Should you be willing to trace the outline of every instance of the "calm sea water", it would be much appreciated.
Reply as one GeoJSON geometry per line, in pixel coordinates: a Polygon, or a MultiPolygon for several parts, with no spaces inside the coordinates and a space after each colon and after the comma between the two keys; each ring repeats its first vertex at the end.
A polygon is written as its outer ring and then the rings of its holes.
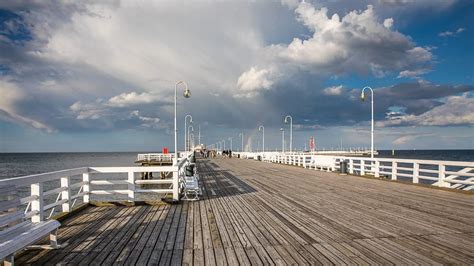
{"type": "MultiPolygon", "coordinates": [[[[0,153],[0,179],[48,172],[79,167],[102,166],[135,166],[134,161],[139,152],[123,152],[101,153],[94,152],[92,153],[0,153]]],[[[381,150],[378,157],[393,158],[399,158],[454,161],[474,161],[474,150],[396,150],[394,157],[391,150],[381,150]]]]}

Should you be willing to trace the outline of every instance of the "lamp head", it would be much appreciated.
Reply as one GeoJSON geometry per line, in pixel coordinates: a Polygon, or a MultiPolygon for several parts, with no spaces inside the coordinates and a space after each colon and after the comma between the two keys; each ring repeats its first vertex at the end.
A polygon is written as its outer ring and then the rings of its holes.
{"type": "Polygon", "coordinates": [[[188,90],[187,86],[183,94],[185,98],[190,98],[191,97],[191,93],[189,89],[188,90]]]}
{"type": "Polygon", "coordinates": [[[365,101],[365,94],[363,90],[361,93],[361,100],[364,101],[365,101]]]}
{"type": "Polygon", "coordinates": [[[280,128],[280,131],[284,131],[284,129],[282,128],[280,128]]]}

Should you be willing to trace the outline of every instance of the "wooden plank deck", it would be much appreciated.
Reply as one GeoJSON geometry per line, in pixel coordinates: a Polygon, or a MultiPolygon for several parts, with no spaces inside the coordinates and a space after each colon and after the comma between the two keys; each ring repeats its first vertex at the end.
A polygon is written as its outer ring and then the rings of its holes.
{"type": "Polygon", "coordinates": [[[17,264],[124,264],[197,265],[280,264],[474,264],[474,195],[434,189],[411,185],[317,171],[288,166],[236,159],[198,160],[200,174],[204,184],[204,200],[196,202],[184,202],[176,205],[120,207],[89,207],[63,222],[59,232],[59,240],[63,247],[57,250],[37,251],[28,251],[17,257],[17,264]]]}

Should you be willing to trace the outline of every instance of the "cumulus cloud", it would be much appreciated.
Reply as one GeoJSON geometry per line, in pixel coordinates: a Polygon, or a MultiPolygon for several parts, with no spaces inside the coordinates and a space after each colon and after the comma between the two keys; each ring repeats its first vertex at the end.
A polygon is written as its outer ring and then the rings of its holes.
{"type": "Polygon", "coordinates": [[[397,119],[393,119],[378,122],[377,125],[382,127],[393,126],[405,126],[409,125],[432,126],[466,125],[474,125],[474,98],[469,98],[466,93],[465,95],[446,97],[445,103],[419,115],[408,114],[397,117],[397,119]]]}
{"type": "MultiPolygon", "coordinates": [[[[285,73],[287,79],[291,78],[292,68],[298,69],[325,76],[329,76],[353,73],[362,74],[371,74],[380,77],[390,72],[403,70],[408,71],[420,71],[419,69],[426,69],[430,64],[433,56],[429,48],[416,46],[410,38],[398,32],[391,29],[395,20],[388,18],[381,23],[375,13],[374,8],[370,5],[364,11],[352,11],[341,18],[337,13],[329,17],[327,8],[315,8],[312,4],[301,2],[295,10],[296,18],[314,34],[306,39],[294,38],[292,42],[287,45],[270,45],[264,49],[262,61],[268,62],[259,69],[277,69],[278,72],[285,73]]],[[[253,82],[252,91],[258,91],[257,86],[264,89],[278,80],[270,80],[266,78],[263,83],[253,82]]],[[[242,74],[239,80],[251,73],[255,73],[255,66],[242,74]]]]}
{"type": "Polygon", "coordinates": [[[327,95],[341,95],[343,91],[343,86],[341,85],[337,86],[334,86],[325,88],[323,91],[324,94],[327,95]]]}
{"type": "Polygon", "coordinates": [[[109,106],[114,107],[122,107],[133,106],[143,104],[156,103],[164,99],[158,95],[145,92],[140,93],[134,92],[130,92],[128,93],[123,93],[119,95],[111,97],[107,102],[106,104],[109,106]]]}
{"type": "Polygon", "coordinates": [[[273,83],[272,76],[272,71],[267,69],[258,69],[253,67],[242,74],[237,81],[237,85],[240,91],[236,96],[241,96],[250,97],[255,96],[259,90],[269,90],[273,83]]]}
{"type": "MultiPolygon", "coordinates": [[[[0,41],[0,71],[12,76],[8,85],[15,95],[2,92],[0,103],[3,120],[14,121],[40,129],[66,131],[138,128],[168,129],[174,116],[171,106],[175,81],[185,79],[193,94],[188,104],[179,99],[179,115],[190,113],[210,124],[225,127],[254,127],[255,120],[270,125],[281,125],[281,116],[291,113],[302,130],[318,126],[353,125],[369,119],[368,105],[359,102],[360,91],[343,85],[326,88],[324,79],[342,77],[353,74],[383,76],[387,73],[399,73],[399,77],[417,77],[429,70],[433,55],[429,48],[418,46],[412,39],[396,30],[397,18],[391,14],[381,17],[377,5],[365,7],[366,2],[356,2],[363,10],[342,8],[322,8],[337,2],[329,1],[313,5],[299,1],[267,2],[261,5],[243,1],[206,2],[178,4],[174,1],[153,2],[119,1],[78,1],[53,4],[47,1],[33,5],[28,1],[10,1],[18,17],[3,30],[7,41],[0,41]],[[26,28],[30,32],[20,45],[7,37],[26,28]],[[276,20],[267,7],[287,15],[276,20]],[[283,36],[279,32],[285,29],[288,34],[283,36]]],[[[417,116],[443,104],[440,98],[472,90],[472,86],[462,87],[415,83],[404,83],[376,89],[377,120],[383,120],[389,106],[402,105],[407,109],[405,115],[417,116]]]]}

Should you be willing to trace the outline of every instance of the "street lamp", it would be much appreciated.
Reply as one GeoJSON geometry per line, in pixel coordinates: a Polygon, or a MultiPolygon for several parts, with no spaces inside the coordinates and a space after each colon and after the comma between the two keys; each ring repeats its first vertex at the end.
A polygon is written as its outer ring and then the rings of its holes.
{"type": "Polygon", "coordinates": [[[375,158],[374,157],[374,93],[372,88],[367,86],[368,87],[364,87],[361,93],[361,100],[364,101],[365,99],[365,95],[364,93],[366,89],[369,89],[371,92],[371,159],[375,158]]]}
{"type": "Polygon", "coordinates": [[[195,147],[194,138],[194,133],[190,133],[189,136],[190,145],[190,149],[192,149],[192,147],[195,147]]]}
{"type": "Polygon", "coordinates": [[[178,160],[177,143],[177,89],[178,85],[182,84],[185,86],[185,90],[183,94],[183,95],[185,98],[189,98],[191,95],[190,91],[188,88],[187,84],[183,81],[178,81],[175,85],[174,114],[174,155],[173,164],[176,165],[178,160]]]}
{"type": "Polygon", "coordinates": [[[290,138],[289,151],[292,152],[292,117],[289,115],[287,115],[284,120],[285,123],[288,123],[288,117],[290,121],[290,138]]]}
{"type": "Polygon", "coordinates": [[[188,127],[187,134],[188,136],[188,140],[187,138],[188,144],[188,150],[190,151],[192,147],[191,148],[190,133],[189,133],[190,131],[194,132],[194,129],[192,125],[191,125],[189,126],[188,127]]]}
{"type": "Polygon", "coordinates": [[[245,151],[244,150],[244,133],[243,132],[238,134],[240,135],[238,136],[241,136],[242,140],[241,148],[241,152],[245,151]]]}
{"type": "Polygon", "coordinates": [[[232,145],[233,147],[232,142],[232,137],[227,138],[230,140],[230,150],[231,152],[233,148],[232,145]]]}
{"type": "Polygon", "coordinates": [[[221,150],[225,150],[225,139],[222,139],[221,141],[223,144],[223,149],[221,150]]]}
{"type": "Polygon", "coordinates": [[[185,116],[185,128],[184,126],[185,130],[184,139],[185,146],[184,150],[187,151],[188,151],[188,146],[187,137],[188,139],[187,134],[188,136],[187,131],[187,120],[188,116],[190,119],[189,123],[193,123],[192,116],[188,114],[188,115],[185,116]]]}
{"type": "Polygon", "coordinates": [[[265,143],[264,139],[265,141],[264,126],[262,125],[260,125],[258,129],[260,131],[262,131],[262,152],[266,151],[265,150],[265,143]]]}
{"type": "Polygon", "coordinates": [[[280,128],[280,130],[282,133],[282,153],[286,152],[284,150],[284,129],[282,128],[280,128]]]}

